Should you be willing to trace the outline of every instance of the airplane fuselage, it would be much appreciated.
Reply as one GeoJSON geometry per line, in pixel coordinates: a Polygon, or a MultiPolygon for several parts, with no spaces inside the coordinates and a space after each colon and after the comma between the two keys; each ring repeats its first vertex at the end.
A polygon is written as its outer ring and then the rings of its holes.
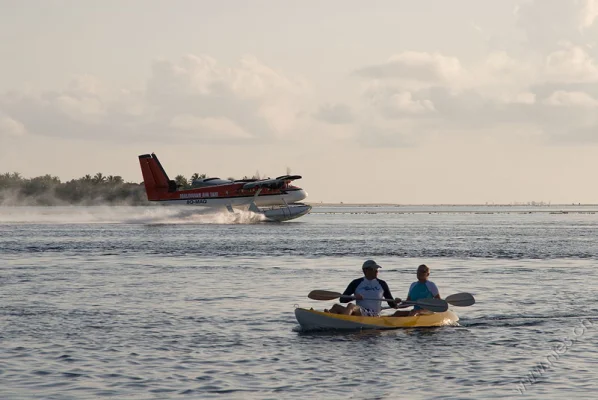
{"type": "Polygon", "coordinates": [[[166,204],[187,205],[222,207],[230,206],[237,207],[248,206],[253,199],[256,206],[263,207],[289,204],[299,202],[307,197],[306,192],[302,189],[294,187],[281,191],[271,191],[259,193],[257,197],[255,196],[256,190],[246,191],[248,193],[236,193],[231,196],[231,190],[223,187],[228,185],[224,185],[221,189],[217,186],[199,191],[180,191],[172,193],[155,201],[166,204]]]}

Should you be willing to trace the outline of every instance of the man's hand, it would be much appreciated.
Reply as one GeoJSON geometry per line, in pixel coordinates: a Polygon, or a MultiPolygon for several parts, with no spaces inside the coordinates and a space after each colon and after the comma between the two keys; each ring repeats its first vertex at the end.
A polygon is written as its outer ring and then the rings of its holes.
{"type": "Polygon", "coordinates": [[[357,293],[356,292],[354,296],[356,300],[362,300],[364,298],[363,295],[357,293]]]}
{"type": "Polygon", "coordinates": [[[398,305],[403,301],[399,298],[395,298],[394,301],[396,304],[394,308],[396,308],[394,309],[398,308],[398,305]]]}

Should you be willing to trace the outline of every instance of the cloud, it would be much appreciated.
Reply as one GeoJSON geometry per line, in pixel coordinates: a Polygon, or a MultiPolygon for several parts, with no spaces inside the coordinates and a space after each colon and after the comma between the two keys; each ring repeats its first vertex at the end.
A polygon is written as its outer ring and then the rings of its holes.
{"type": "Polygon", "coordinates": [[[426,112],[436,111],[433,104],[430,100],[413,100],[411,92],[400,92],[393,94],[390,98],[390,106],[395,109],[398,113],[417,114],[422,114],[426,112]]]}
{"type": "Polygon", "coordinates": [[[409,51],[391,56],[386,62],[361,68],[355,71],[355,74],[362,77],[371,79],[401,82],[406,87],[413,87],[417,88],[428,87],[440,84],[448,84],[452,81],[461,79],[463,72],[461,65],[458,59],[454,57],[448,57],[438,53],[433,53],[409,51]]]}
{"type": "Polygon", "coordinates": [[[598,16],[598,0],[586,0],[582,8],[581,13],[580,24],[580,28],[585,29],[591,27],[594,23],[598,16]]]}
{"type": "Polygon", "coordinates": [[[558,91],[553,93],[553,94],[543,102],[548,105],[560,107],[570,107],[593,108],[598,108],[598,101],[586,93],[582,92],[574,92],[558,91]]]}
{"type": "Polygon", "coordinates": [[[413,147],[417,141],[417,133],[422,131],[420,126],[416,126],[411,120],[406,119],[402,120],[396,120],[391,124],[380,121],[370,124],[367,123],[362,126],[360,134],[356,138],[359,144],[367,148],[383,148],[406,147],[413,147]]]}
{"type": "Polygon", "coordinates": [[[549,54],[546,59],[545,70],[546,79],[550,81],[566,83],[575,82],[598,82],[598,66],[595,61],[582,47],[573,45],[567,42],[560,44],[562,48],[549,54]]]}
{"type": "Polygon", "coordinates": [[[55,104],[58,110],[73,120],[80,120],[83,122],[89,121],[90,122],[99,122],[106,113],[100,99],[89,97],[74,97],[67,95],[61,95],[55,98],[55,104]]]}
{"type": "Polygon", "coordinates": [[[591,35],[589,30],[593,28],[595,21],[598,16],[598,2],[594,0],[572,0],[568,1],[554,0],[529,0],[520,2],[514,13],[517,25],[525,34],[529,43],[534,50],[546,51],[554,47],[559,41],[566,40],[576,43],[584,40],[585,35],[591,35]]]}
{"type": "Polygon", "coordinates": [[[353,122],[354,118],[353,113],[351,109],[348,105],[340,103],[335,104],[326,104],[321,106],[313,115],[315,119],[321,121],[326,122],[330,124],[348,124],[353,122]]]}
{"type": "Polygon", "coordinates": [[[591,32],[596,30],[598,14],[598,0],[564,2],[549,0],[545,1],[522,1],[514,13],[516,25],[524,31],[528,44],[527,48],[512,47],[512,51],[502,50],[489,52],[481,58],[465,62],[457,56],[440,52],[411,51],[398,53],[382,63],[357,68],[354,73],[362,86],[362,107],[355,108],[358,121],[374,124],[367,142],[374,143],[378,134],[381,143],[391,143],[387,136],[393,134],[400,136],[395,145],[416,144],[436,135],[493,134],[503,131],[505,136],[530,132],[539,140],[547,142],[598,143],[598,117],[596,111],[596,103],[598,96],[598,64],[592,54],[591,32]],[[392,129],[392,122],[397,122],[397,129],[392,129]]]}
{"type": "Polygon", "coordinates": [[[170,124],[173,128],[191,133],[196,132],[203,132],[204,135],[212,135],[218,138],[228,137],[236,139],[241,138],[248,139],[252,137],[249,133],[232,121],[222,118],[202,118],[191,115],[177,115],[172,120],[170,124]]]}
{"type": "Polygon", "coordinates": [[[187,55],[178,62],[161,60],[153,63],[150,76],[143,90],[137,90],[107,87],[98,79],[89,75],[76,76],[66,88],[52,92],[36,93],[7,93],[0,97],[0,108],[25,125],[32,134],[71,138],[137,140],[141,138],[158,141],[165,140],[171,142],[193,140],[197,142],[224,143],[246,139],[253,143],[285,138],[292,139],[310,103],[311,89],[304,79],[290,77],[261,63],[255,57],[245,57],[235,66],[225,66],[208,56],[187,55]]]}
{"type": "MultiPolygon", "coordinates": [[[[436,136],[500,134],[505,136],[531,131],[539,140],[580,141],[597,142],[596,100],[598,96],[598,66],[590,39],[597,38],[598,0],[546,1],[520,1],[511,21],[518,27],[503,32],[510,44],[499,51],[479,49],[481,53],[458,53],[459,46],[450,46],[456,52],[397,49],[386,58],[346,67],[351,72],[349,84],[335,100],[333,90],[318,92],[312,83],[247,56],[230,65],[207,55],[187,55],[178,60],[157,60],[149,66],[151,72],[142,89],[111,88],[93,75],[78,75],[65,87],[41,93],[24,92],[0,94],[0,106],[3,135],[28,134],[99,140],[137,141],[141,140],[229,144],[270,144],[302,140],[338,141],[369,146],[412,146],[436,136]],[[325,98],[329,102],[321,104],[317,98],[325,98]]],[[[480,22],[477,31],[491,32],[493,28],[480,22]]]]}
{"type": "Polygon", "coordinates": [[[16,120],[5,115],[0,114],[0,137],[4,136],[9,137],[22,136],[28,133],[24,125],[20,122],[16,120]]]}
{"type": "Polygon", "coordinates": [[[370,107],[388,118],[398,118],[406,116],[423,116],[426,114],[436,112],[433,102],[425,97],[424,91],[419,91],[419,95],[415,98],[411,92],[402,90],[401,87],[393,84],[386,84],[375,81],[370,83],[369,87],[364,92],[364,98],[370,107]]]}
{"type": "Polygon", "coordinates": [[[518,92],[520,93],[515,93],[511,95],[507,95],[498,99],[498,101],[507,104],[525,104],[530,105],[536,103],[536,94],[529,92],[518,92]]]}

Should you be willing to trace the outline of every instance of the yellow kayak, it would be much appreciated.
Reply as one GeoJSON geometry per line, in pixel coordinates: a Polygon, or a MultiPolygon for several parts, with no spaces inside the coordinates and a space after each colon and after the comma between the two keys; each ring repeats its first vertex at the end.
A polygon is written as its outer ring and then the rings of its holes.
{"type": "Polygon", "coordinates": [[[456,325],[459,319],[457,315],[449,310],[443,312],[404,317],[393,317],[387,316],[373,317],[355,316],[336,314],[319,311],[311,309],[299,308],[295,308],[295,315],[303,330],[337,330],[386,329],[410,328],[423,327],[434,327],[452,325],[456,325]]]}

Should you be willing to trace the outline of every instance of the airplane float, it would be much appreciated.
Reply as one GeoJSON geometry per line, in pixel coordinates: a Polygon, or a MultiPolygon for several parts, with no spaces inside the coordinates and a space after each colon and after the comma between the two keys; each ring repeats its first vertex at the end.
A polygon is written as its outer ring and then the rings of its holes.
{"type": "Polygon", "coordinates": [[[298,175],[285,175],[272,179],[257,179],[225,180],[218,178],[206,178],[193,181],[191,189],[178,190],[176,182],[169,178],[156,155],[152,153],[138,156],[148,200],[167,204],[200,206],[218,208],[225,208],[232,213],[234,208],[247,209],[255,213],[264,215],[265,219],[271,221],[286,221],[308,214],[312,207],[299,202],[307,197],[307,193],[302,189],[290,184],[295,180],[302,178],[298,175]]]}

